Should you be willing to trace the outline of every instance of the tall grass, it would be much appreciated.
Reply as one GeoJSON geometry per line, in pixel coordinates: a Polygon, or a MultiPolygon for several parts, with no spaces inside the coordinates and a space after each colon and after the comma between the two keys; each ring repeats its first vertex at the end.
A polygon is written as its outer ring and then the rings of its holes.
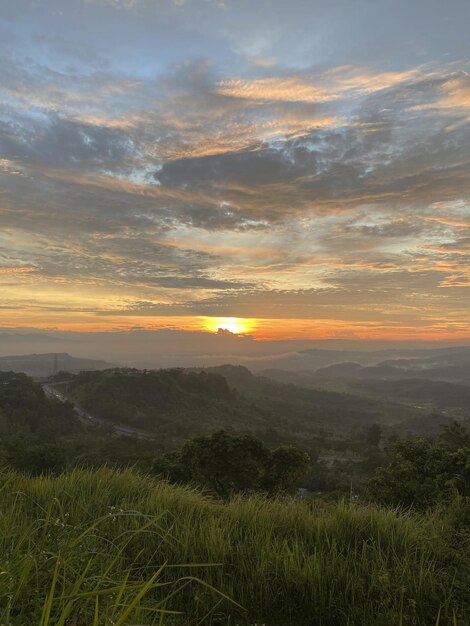
{"type": "Polygon", "coordinates": [[[171,486],[128,470],[121,472],[102,469],[94,472],[77,470],[56,478],[31,478],[5,471],[0,474],[0,624],[7,626],[71,626],[132,625],[265,624],[269,626],[329,626],[462,625],[470,623],[469,600],[462,575],[466,556],[448,547],[449,521],[356,504],[314,505],[294,499],[271,500],[256,496],[221,504],[204,497],[194,489],[171,486]]]}

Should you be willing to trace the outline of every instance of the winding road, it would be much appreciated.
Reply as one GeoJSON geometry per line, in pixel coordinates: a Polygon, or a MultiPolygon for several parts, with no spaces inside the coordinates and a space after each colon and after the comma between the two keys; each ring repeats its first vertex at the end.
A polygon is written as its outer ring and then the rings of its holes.
{"type": "Polygon", "coordinates": [[[63,402],[68,402],[72,403],[75,412],[82,423],[100,425],[110,430],[114,433],[122,436],[131,437],[136,439],[151,440],[156,437],[150,433],[112,422],[92,415],[74,402],[68,397],[59,391],[56,387],[63,384],[68,381],[52,382],[42,383],[42,387],[46,395],[53,397],[63,402]]]}

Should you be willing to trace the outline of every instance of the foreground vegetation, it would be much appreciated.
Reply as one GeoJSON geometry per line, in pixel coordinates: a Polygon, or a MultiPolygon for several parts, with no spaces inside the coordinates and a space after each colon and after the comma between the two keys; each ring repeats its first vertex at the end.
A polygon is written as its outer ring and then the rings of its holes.
{"type": "Polygon", "coordinates": [[[131,625],[264,624],[271,626],[350,625],[465,625],[470,619],[468,537],[465,533],[466,500],[457,498],[444,509],[421,515],[354,503],[325,504],[294,499],[236,498],[223,505],[188,487],[176,487],[129,470],[120,472],[103,468],[95,471],[75,470],[55,478],[44,476],[34,478],[4,470],[0,475],[1,508],[0,523],[0,623],[6,626],[34,625],[49,626],[131,625]]]}

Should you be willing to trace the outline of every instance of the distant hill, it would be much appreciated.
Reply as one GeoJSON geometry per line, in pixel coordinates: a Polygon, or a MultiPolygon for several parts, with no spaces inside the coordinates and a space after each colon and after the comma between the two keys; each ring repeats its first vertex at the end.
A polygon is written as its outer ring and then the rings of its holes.
{"type": "Polygon", "coordinates": [[[264,363],[265,369],[257,368],[259,373],[281,382],[288,382],[304,386],[330,389],[347,390],[347,382],[351,380],[387,380],[391,381],[421,379],[453,383],[470,386],[470,346],[448,348],[380,350],[371,352],[359,351],[309,349],[298,353],[297,367],[284,366],[281,360],[274,364],[264,363]]]}
{"type": "Polygon", "coordinates": [[[243,366],[224,365],[205,369],[204,371],[220,374],[225,377],[230,387],[241,393],[247,398],[268,409],[274,415],[285,415],[287,420],[297,420],[301,423],[315,422],[325,427],[336,429],[346,429],[359,424],[367,424],[374,421],[390,424],[416,415],[416,412],[407,407],[368,398],[363,395],[307,388],[300,383],[304,379],[299,375],[297,384],[288,381],[274,380],[266,376],[255,375],[243,366]]]}
{"type": "Polygon", "coordinates": [[[104,371],[84,372],[77,375],[69,385],[69,391],[73,399],[97,417],[159,434],[165,439],[183,439],[222,428],[245,430],[265,427],[267,420],[266,414],[231,390],[224,376],[205,372],[185,371],[178,369],[144,371],[132,369],[113,369],[104,371]]]}
{"type": "MultiPolygon", "coordinates": [[[[286,378],[294,374],[300,376],[304,381],[320,370],[333,366],[338,366],[338,371],[331,370],[332,378],[344,378],[342,370],[343,363],[355,363],[364,368],[388,365],[403,373],[402,378],[411,377],[427,377],[431,379],[470,384],[470,346],[439,348],[403,348],[375,350],[362,350],[313,348],[255,359],[238,360],[237,362],[262,375],[267,371],[276,379],[294,382],[295,378],[286,378]],[[421,376],[423,370],[426,374],[421,376]]],[[[363,374],[372,377],[387,377],[387,373],[377,371],[363,374]]],[[[391,369],[388,374],[394,378],[395,372],[391,369]]],[[[326,372],[321,374],[323,380],[327,379],[326,372]]]]}
{"type": "Polygon", "coordinates": [[[312,380],[350,379],[389,380],[424,379],[470,385],[470,363],[463,362],[457,365],[425,366],[420,362],[418,366],[414,361],[385,361],[373,366],[362,367],[357,364],[342,363],[319,369],[314,372],[312,380]]]}
{"type": "MultiPolygon", "coordinates": [[[[311,389],[334,391],[373,398],[383,403],[407,404],[418,409],[443,412],[458,418],[470,417],[470,385],[439,379],[438,376],[448,372],[450,368],[439,370],[432,368],[425,370],[405,370],[392,365],[390,361],[371,367],[362,367],[354,363],[344,363],[322,368],[312,373],[289,372],[281,370],[264,370],[263,375],[277,381],[291,383],[311,389]]],[[[455,377],[461,372],[465,381],[465,370],[458,365],[452,371],[455,377]]]]}
{"type": "Polygon", "coordinates": [[[37,354],[15,355],[0,357],[0,371],[10,371],[21,372],[36,377],[46,377],[61,371],[76,372],[86,370],[97,370],[111,368],[112,364],[99,360],[72,357],[69,353],[46,353],[44,354],[37,354]]]}
{"type": "Polygon", "coordinates": [[[91,413],[101,418],[158,433],[164,438],[178,438],[183,439],[222,428],[260,433],[275,430],[286,438],[300,440],[327,431],[345,434],[351,429],[377,422],[389,424],[416,417],[421,412],[416,409],[383,402],[369,397],[309,389],[276,382],[267,378],[253,375],[246,367],[227,365],[212,368],[184,370],[179,369],[146,371],[119,369],[81,373],[69,385],[69,391],[74,399],[91,413]]]}
{"type": "Polygon", "coordinates": [[[365,392],[381,398],[388,398],[396,400],[410,401],[426,403],[432,403],[438,408],[445,408],[449,407],[466,408],[470,411],[470,386],[438,381],[434,381],[423,379],[402,379],[397,381],[375,380],[354,381],[354,388],[359,392],[365,392]]]}
{"type": "Polygon", "coordinates": [[[387,358],[395,360],[400,359],[404,359],[408,360],[413,359],[420,358],[428,360],[437,360],[441,361],[446,359],[455,362],[459,360],[467,361],[470,357],[470,345],[464,346],[443,347],[431,348],[390,348],[379,350],[345,350],[323,349],[314,348],[301,351],[302,354],[307,354],[312,357],[328,359],[334,356],[338,362],[347,360],[352,361],[368,359],[376,362],[385,360],[387,358]]]}

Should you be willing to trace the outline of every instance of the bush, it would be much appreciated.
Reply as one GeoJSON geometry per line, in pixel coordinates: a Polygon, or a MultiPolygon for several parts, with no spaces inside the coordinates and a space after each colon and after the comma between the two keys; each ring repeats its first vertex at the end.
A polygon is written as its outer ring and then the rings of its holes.
{"type": "Polygon", "coordinates": [[[369,494],[372,499],[385,505],[411,507],[423,510],[435,506],[438,502],[452,498],[457,493],[464,496],[470,496],[470,447],[465,447],[454,449],[440,442],[436,443],[425,439],[415,439],[396,443],[393,450],[392,460],[388,466],[376,469],[376,475],[369,481],[369,494]]]}
{"type": "Polygon", "coordinates": [[[251,435],[231,435],[222,430],[210,436],[194,438],[186,443],[180,451],[167,454],[155,460],[152,469],[154,474],[161,475],[175,483],[193,483],[208,489],[222,498],[227,498],[235,493],[247,491],[265,491],[270,494],[281,493],[295,493],[300,481],[305,478],[310,469],[310,458],[308,454],[293,446],[281,446],[271,451],[263,445],[262,441],[251,435]]]}

